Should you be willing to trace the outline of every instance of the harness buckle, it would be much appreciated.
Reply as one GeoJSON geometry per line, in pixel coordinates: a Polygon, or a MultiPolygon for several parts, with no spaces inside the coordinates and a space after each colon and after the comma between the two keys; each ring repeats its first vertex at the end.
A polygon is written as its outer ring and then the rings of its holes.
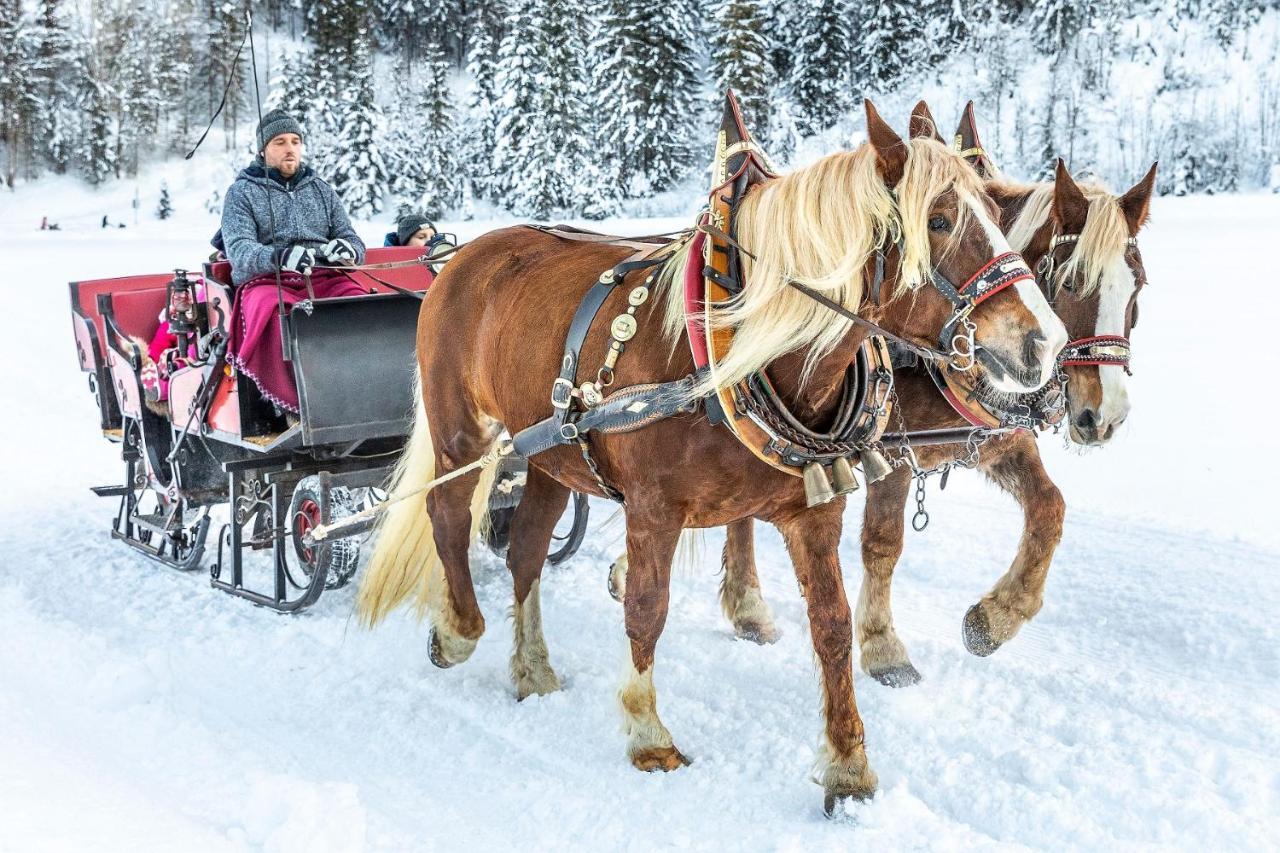
{"type": "Polygon", "coordinates": [[[579,440],[580,434],[577,425],[573,422],[568,422],[559,426],[559,433],[562,439],[566,442],[573,442],[579,440]]]}
{"type": "Polygon", "coordinates": [[[559,409],[568,409],[572,400],[572,393],[575,389],[574,384],[569,380],[559,376],[553,383],[550,398],[553,407],[559,409]]]}

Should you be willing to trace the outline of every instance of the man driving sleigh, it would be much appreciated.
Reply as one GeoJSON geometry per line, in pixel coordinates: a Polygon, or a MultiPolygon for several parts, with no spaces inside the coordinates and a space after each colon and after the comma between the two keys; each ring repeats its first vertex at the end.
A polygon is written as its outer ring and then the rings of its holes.
{"type": "Polygon", "coordinates": [[[265,398],[293,417],[300,411],[294,377],[284,359],[279,322],[280,301],[286,311],[304,299],[362,295],[368,292],[336,267],[364,262],[365,249],[334,189],[302,162],[304,131],[297,121],[282,110],[272,110],[260,120],[256,136],[260,151],[254,163],[240,172],[226,194],[221,222],[221,234],[237,291],[229,332],[228,361],[253,381],[265,398]]]}

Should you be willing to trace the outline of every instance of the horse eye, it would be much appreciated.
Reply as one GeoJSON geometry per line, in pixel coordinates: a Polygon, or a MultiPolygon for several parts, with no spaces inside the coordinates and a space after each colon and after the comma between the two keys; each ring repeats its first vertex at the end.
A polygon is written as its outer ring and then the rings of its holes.
{"type": "Polygon", "coordinates": [[[951,231],[951,223],[944,217],[940,215],[931,218],[928,223],[929,231],[945,233],[951,231]]]}

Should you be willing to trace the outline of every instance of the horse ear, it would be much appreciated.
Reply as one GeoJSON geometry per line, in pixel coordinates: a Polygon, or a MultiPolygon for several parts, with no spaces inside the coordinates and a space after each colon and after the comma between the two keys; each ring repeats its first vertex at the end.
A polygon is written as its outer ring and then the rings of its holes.
{"type": "Polygon", "coordinates": [[[1149,214],[1150,201],[1154,191],[1156,173],[1159,162],[1155,162],[1144,178],[1122,196],[1119,201],[1121,209],[1125,216],[1131,233],[1136,234],[1146,221],[1149,214]]]}
{"type": "Polygon", "coordinates": [[[1088,214],[1089,202],[1069,173],[1062,159],[1058,158],[1056,168],[1053,207],[1054,215],[1061,229],[1068,233],[1078,233],[1083,230],[1088,214]]]}
{"type": "Polygon", "coordinates": [[[974,104],[971,99],[966,105],[954,136],[953,147],[975,170],[984,180],[993,177],[995,171],[979,139],[974,116],[974,104]]]}
{"type": "Polygon", "coordinates": [[[921,99],[916,105],[911,114],[909,133],[909,139],[926,138],[944,142],[937,129],[937,125],[925,101],[921,99]]]}
{"type": "Polygon", "coordinates": [[[866,118],[868,139],[876,153],[878,171],[888,187],[895,187],[900,181],[904,173],[908,152],[906,144],[881,117],[870,100],[865,98],[864,103],[866,118]]]}

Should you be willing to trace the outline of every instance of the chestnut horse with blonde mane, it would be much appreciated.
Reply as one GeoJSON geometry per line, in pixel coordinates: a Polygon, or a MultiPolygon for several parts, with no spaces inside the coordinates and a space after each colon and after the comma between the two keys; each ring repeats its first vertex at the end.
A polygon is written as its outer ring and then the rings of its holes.
{"type": "MultiPolygon", "coordinates": [[[[1001,226],[1012,245],[1039,274],[1039,283],[1072,339],[1067,351],[1080,342],[1128,339],[1137,317],[1137,297],[1147,280],[1136,236],[1147,220],[1155,182],[1156,165],[1126,193],[1115,195],[1097,183],[1077,185],[1059,160],[1054,182],[1021,185],[983,171],[987,190],[999,205],[1001,226]]],[[[1020,431],[992,437],[981,446],[977,468],[1018,501],[1024,513],[1024,530],[1014,562],[992,590],[966,612],[963,624],[964,645],[975,655],[991,655],[1041,609],[1048,569],[1062,532],[1066,504],[1043,465],[1033,433],[1020,431]]],[[[862,669],[885,685],[912,685],[921,679],[893,625],[890,597],[891,578],[903,548],[904,514],[913,475],[907,467],[898,467],[886,479],[868,485],[861,538],[864,575],[856,612],[856,631],[862,669]]],[[[1069,437],[1080,446],[1101,446],[1109,441],[1128,415],[1128,359],[1100,363],[1081,347],[1064,362],[1069,437]]],[[[739,637],[765,644],[778,637],[770,609],[760,592],[754,554],[752,519],[729,524],[722,559],[721,605],[739,637]]],[[[924,366],[896,367],[897,411],[908,430],[960,429],[970,425],[943,399],[924,366]]],[[[921,468],[928,470],[956,462],[968,453],[965,444],[914,447],[921,468]]],[[[913,111],[911,136],[936,138],[935,124],[923,101],[913,111]]],[[[626,585],[626,561],[621,558],[611,573],[610,590],[621,599],[626,585]]]]}
{"type": "MultiPolygon", "coordinates": [[[[827,423],[840,403],[838,389],[867,331],[788,285],[798,282],[910,341],[934,347],[954,305],[928,284],[935,275],[966,283],[1008,249],[990,196],[966,162],[934,139],[900,139],[867,102],[868,143],[751,188],[734,212],[733,233],[742,248],[743,294],[713,316],[736,334],[715,383],[727,383],[764,368],[789,409],[813,423],[827,423]],[[882,304],[863,302],[879,250],[897,240],[903,249],[886,254],[882,304]]],[[[821,676],[824,725],[818,775],[828,809],[840,798],[869,796],[876,787],[855,702],[852,673],[853,622],[837,559],[844,499],[809,508],[800,479],[763,463],[698,409],[629,432],[589,434],[590,451],[602,481],[624,497],[630,577],[624,608],[629,650],[627,674],[619,694],[630,761],[641,770],[673,770],[687,763],[658,714],[654,675],[656,646],[667,616],[671,565],[681,530],[759,517],[782,530],[806,601],[821,676]]],[[[513,434],[547,417],[571,317],[589,286],[630,252],[610,245],[566,240],[540,230],[517,226],[486,234],[459,250],[423,300],[418,329],[418,409],[413,432],[392,484],[392,496],[407,494],[436,477],[463,467],[495,448],[504,428],[513,434]]],[[[383,515],[356,604],[362,621],[371,626],[400,604],[410,603],[431,620],[430,657],[440,667],[468,659],[486,626],[473,589],[467,557],[493,473],[491,469],[450,479],[421,498],[397,502],[383,515]]],[[[604,490],[576,445],[531,455],[524,495],[513,517],[507,562],[514,584],[512,676],[518,698],[559,689],[541,627],[538,581],[554,528],[572,489],[602,497],[604,490]]],[[[989,381],[1010,392],[1035,390],[1050,378],[1066,331],[1034,285],[1024,280],[981,301],[970,316],[989,381]]],[[[652,296],[633,312],[639,328],[615,367],[616,387],[680,380],[695,373],[684,323],[684,265],[704,263],[686,245],[666,265],[652,296]]],[[[627,311],[629,286],[614,290],[581,348],[581,364],[603,365],[611,337],[607,318],[627,311]]]]}

